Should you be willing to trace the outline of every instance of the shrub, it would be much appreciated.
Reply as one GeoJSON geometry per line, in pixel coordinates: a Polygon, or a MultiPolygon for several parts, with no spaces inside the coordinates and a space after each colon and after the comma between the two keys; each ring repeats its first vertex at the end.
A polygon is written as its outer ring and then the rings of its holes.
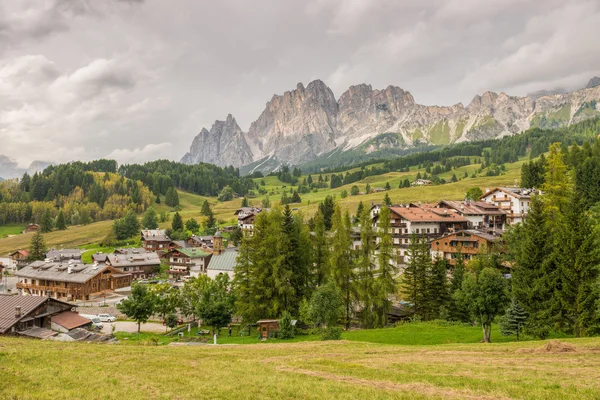
{"type": "Polygon", "coordinates": [[[289,339],[294,338],[294,327],[292,324],[292,316],[288,311],[284,311],[279,322],[279,337],[282,339],[289,339]]]}
{"type": "Polygon", "coordinates": [[[328,327],[324,330],[323,331],[321,336],[321,340],[341,340],[342,329],[336,326],[332,326],[334,327],[328,327]]]}

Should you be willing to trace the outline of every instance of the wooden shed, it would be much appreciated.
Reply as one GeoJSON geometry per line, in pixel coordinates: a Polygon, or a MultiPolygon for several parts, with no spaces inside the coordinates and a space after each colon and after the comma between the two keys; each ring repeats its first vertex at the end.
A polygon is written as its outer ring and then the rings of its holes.
{"type": "Polygon", "coordinates": [[[264,319],[257,321],[258,326],[259,324],[260,338],[262,341],[274,336],[272,335],[279,330],[279,320],[273,319],[264,319]]]}

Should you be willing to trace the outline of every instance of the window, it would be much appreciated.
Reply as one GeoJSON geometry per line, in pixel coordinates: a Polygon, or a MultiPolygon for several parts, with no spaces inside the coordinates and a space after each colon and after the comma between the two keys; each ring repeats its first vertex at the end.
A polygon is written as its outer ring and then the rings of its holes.
{"type": "Polygon", "coordinates": [[[430,228],[427,228],[427,232],[429,235],[430,231],[430,228]]]}
{"type": "Polygon", "coordinates": [[[418,231],[420,231],[418,228],[414,231],[418,234],[421,233],[418,231]]]}
{"type": "Polygon", "coordinates": [[[438,234],[436,233],[438,233],[438,229],[436,228],[434,228],[434,233],[438,234]]]}

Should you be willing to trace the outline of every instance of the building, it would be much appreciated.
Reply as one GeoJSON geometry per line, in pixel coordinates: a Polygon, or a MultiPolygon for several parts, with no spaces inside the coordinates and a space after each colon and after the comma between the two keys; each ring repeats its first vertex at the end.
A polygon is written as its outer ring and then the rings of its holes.
{"type": "Polygon", "coordinates": [[[82,251],[78,249],[54,249],[54,248],[46,253],[46,258],[52,261],[57,262],[73,260],[81,261],[82,251]]]}
{"type": "Polygon", "coordinates": [[[170,276],[174,278],[181,278],[179,277],[190,275],[190,269],[193,267],[198,267],[194,269],[198,274],[202,273],[206,273],[206,269],[212,254],[199,248],[179,248],[170,250],[167,254],[168,262],[170,267],[169,272],[170,276]]]}
{"type": "Polygon", "coordinates": [[[128,273],[124,273],[113,267],[105,264],[83,264],[71,261],[67,263],[55,262],[35,261],[14,274],[20,279],[16,286],[20,293],[24,295],[51,297],[58,299],[75,300],[89,300],[92,295],[108,292],[127,287],[131,285],[132,275],[128,273]]]}
{"type": "Polygon", "coordinates": [[[78,328],[85,328],[87,329],[92,327],[92,321],[89,319],[79,315],[78,313],[70,311],[64,311],[61,313],[56,315],[51,318],[51,330],[65,333],[78,328]]]}
{"type": "Polygon", "coordinates": [[[0,268],[4,269],[5,270],[16,270],[17,266],[17,265],[16,261],[15,261],[9,257],[0,257],[0,268]]]}
{"type": "Polygon", "coordinates": [[[5,295],[0,295],[0,335],[11,335],[20,334],[31,329],[42,328],[50,331],[52,324],[52,319],[56,316],[64,312],[69,312],[73,310],[74,306],[68,303],[56,300],[51,298],[38,296],[27,296],[5,295]]]}
{"type": "Polygon", "coordinates": [[[189,247],[193,247],[200,248],[212,251],[213,245],[213,236],[200,236],[192,235],[187,241],[187,243],[189,247]]]}
{"type": "Polygon", "coordinates": [[[18,250],[13,252],[9,254],[9,258],[15,263],[16,263],[17,269],[21,268],[25,266],[29,263],[29,251],[20,249],[18,250]]]}
{"type": "MultiPolygon", "coordinates": [[[[390,207],[392,235],[394,248],[398,251],[398,264],[405,264],[407,261],[408,251],[412,235],[425,238],[427,241],[445,234],[467,229],[469,221],[463,217],[454,212],[444,209],[425,208],[412,205],[406,206],[394,206],[390,207]]],[[[378,228],[379,213],[373,219],[373,225],[377,231],[378,228]]]]}
{"type": "Polygon", "coordinates": [[[501,237],[482,232],[474,229],[470,229],[447,234],[431,241],[431,250],[432,258],[441,258],[447,260],[450,264],[454,265],[460,252],[466,262],[476,255],[489,251],[494,247],[502,243],[501,237]]]}
{"type": "Polygon", "coordinates": [[[495,205],[487,202],[466,200],[467,201],[450,201],[442,200],[434,206],[434,208],[451,210],[461,216],[467,219],[469,228],[480,229],[489,232],[499,232],[503,231],[506,223],[506,219],[508,212],[495,205]]]}
{"type": "Polygon", "coordinates": [[[124,273],[132,274],[132,279],[144,279],[158,272],[160,268],[161,262],[159,255],[155,252],[149,252],[142,248],[137,248],[133,249],[118,249],[112,254],[106,255],[106,264],[124,273]]]}
{"type": "Polygon", "coordinates": [[[141,233],[142,241],[144,249],[148,251],[167,251],[169,245],[171,240],[166,234],[166,230],[160,230],[142,230],[141,233]]]}
{"type": "Polygon", "coordinates": [[[431,180],[423,179],[417,179],[411,183],[411,186],[425,186],[433,184],[431,180]]]}
{"type": "Polygon", "coordinates": [[[23,230],[23,234],[27,233],[36,232],[40,230],[41,229],[40,225],[36,224],[28,224],[24,231],[23,230]]]}
{"type": "Polygon", "coordinates": [[[214,280],[219,274],[227,274],[232,281],[235,275],[235,268],[237,261],[238,252],[237,249],[231,248],[223,251],[217,254],[214,254],[210,259],[206,272],[207,276],[214,280]]]}
{"type": "Polygon", "coordinates": [[[264,319],[257,321],[258,326],[259,324],[260,338],[262,340],[266,340],[275,336],[276,332],[280,331],[279,330],[279,320],[273,319],[264,319]]]}
{"type": "Polygon", "coordinates": [[[535,189],[512,187],[498,187],[491,190],[487,189],[480,199],[485,202],[494,204],[507,212],[506,222],[510,225],[522,222],[526,215],[529,209],[532,195],[541,194],[541,192],[535,189]]]}
{"type": "Polygon", "coordinates": [[[243,207],[239,209],[234,213],[238,218],[238,225],[241,229],[246,230],[253,230],[255,218],[262,210],[261,208],[249,207],[243,207]]]}

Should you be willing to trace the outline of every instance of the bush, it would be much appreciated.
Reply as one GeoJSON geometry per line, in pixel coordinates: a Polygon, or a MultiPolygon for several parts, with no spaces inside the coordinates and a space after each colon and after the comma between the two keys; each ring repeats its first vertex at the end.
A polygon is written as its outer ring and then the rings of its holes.
{"type": "Polygon", "coordinates": [[[292,316],[288,311],[284,311],[279,322],[279,337],[282,339],[289,339],[294,338],[294,327],[292,324],[292,316]]]}
{"type": "Polygon", "coordinates": [[[342,331],[339,327],[335,326],[333,327],[328,327],[324,330],[323,331],[321,336],[321,340],[340,340],[341,338],[342,331]]]}

